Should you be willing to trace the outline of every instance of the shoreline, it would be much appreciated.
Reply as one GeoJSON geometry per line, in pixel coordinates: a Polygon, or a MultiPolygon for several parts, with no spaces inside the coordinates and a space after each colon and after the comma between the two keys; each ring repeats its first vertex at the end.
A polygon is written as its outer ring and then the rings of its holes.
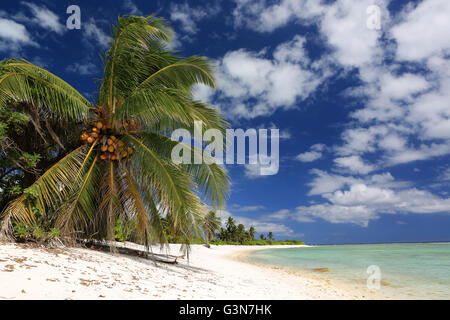
{"type": "MultiPolygon", "coordinates": [[[[317,270],[296,268],[283,266],[260,263],[246,259],[252,252],[268,249],[283,249],[298,248],[302,247],[306,248],[311,247],[316,247],[313,245],[302,245],[300,246],[291,246],[272,248],[251,249],[238,253],[229,257],[238,261],[271,271],[274,271],[287,274],[294,277],[304,278],[319,282],[326,283],[329,288],[335,292],[340,292],[340,294],[347,297],[343,299],[372,300],[379,300],[396,299],[400,298],[399,296],[390,294],[390,295],[381,294],[380,292],[369,290],[362,284],[358,283],[358,284],[333,277],[328,275],[328,271],[321,271],[318,269],[329,269],[327,268],[317,268],[317,270]]],[[[332,296],[325,299],[335,299],[332,296]]]]}
{"type": "MultiPolygon", "coordinates": [[[[413,293],[409,292],[399,292],[398,288],[405,288],[402,286],[392,284],[383,279],[381,281],[381,289],[373,290],[368,289],[364,281],[358,281],[342,278],[338,278],[336,274],[330,274],[327,266],[311,269],[296,267],[291,267],[274,264],[252,261],[246,258],[252,253],[259,250],[250,250],[237,254],[233,257],[239,261],[256,266],[256,267],[265,268],[269,270],[275,270],[299,277],[308,278],[325,282],[350,296],[352,296],[357,299],[366,300],[421,300],[425,300],[434,299],[431,297],[417,292],[413,293]]],[[[303,247],[316,247],[313,245],[300,246],[303,247]]],[[[270,248],[260,248],[263,249],[272,249],[270,248]]],[[[413,243],[417,245],[422,243],[413,243]]],[[[292,248],[296,246],[288,246],[292,248]]]]}
{"type": "MultiPolygon", "coordinates": [[[[342,286],[335,281],[326,279],[320,275],[311,275],[305,272],[293,272],[282,268],[258,265],[242,259],[251,252],[267,249],[309,247],[305,245],[255,246],[212,245],[210,249],[202,245],[191,245],[190,260],[180,259],[178,264],[170,265],[159,263],[137,257],[79,248],[51,249],[39,248],[9,243],[0,245],[0,299],[150,299],[226,299],[260,300],[335,299],[384,299],[376,293],[359,292],[348,286],[342,286]]],[[[169,244],[170,254],[178,254],[181,245],[169,244]]],[[[152,247],[155,253],[161,252],[159,247],[152,247]]]]}

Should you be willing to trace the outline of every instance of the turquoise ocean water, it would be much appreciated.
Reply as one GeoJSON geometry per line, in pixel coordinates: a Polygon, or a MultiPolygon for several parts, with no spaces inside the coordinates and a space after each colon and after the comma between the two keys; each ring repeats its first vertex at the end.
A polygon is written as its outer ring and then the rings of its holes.
{"type": "Polygon", "coordinates": [[[387,293],[390,297],[420,299],[450,299],[450,243],[427,243],[425,244],[382,244],[360,245],[329,245],[302,248],[270,249],[252,252],[245,259],[254,263],[276,266],[314,274],[319,274],[326,278],[344,282],[361,288],[366,287],[368,277],[367,268],[372,265],[378,266],[381,273],[381,285],[378,290],[381,294],[387,293]]]}

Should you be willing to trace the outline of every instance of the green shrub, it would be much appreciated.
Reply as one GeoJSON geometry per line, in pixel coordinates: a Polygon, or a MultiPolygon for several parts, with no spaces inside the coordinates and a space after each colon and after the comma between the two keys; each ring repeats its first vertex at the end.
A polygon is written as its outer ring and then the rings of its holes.
{"type": "Polygon", "coordinates": [[[55,228],[50,228],[49,230],[43,225],[45,225],[42,221],[42,219],[37,219],[34,225],[29,226],[22,222],[17,223],[17,222],[13,223],[13,233],[17,240],[21,242],[25,242],[29,241],[41,243],[45,242],[52,239],[58,239],[60,236],[60,230],[55,228]]]}
{"type": "Polygon", "coordinates": [[[42,242],[46,240],[47,236],[47,234],[41,226],[34,224],[31,229],[32,231],[32,235],[35,240],[39,242],[42,242]]]}
{"type": "Polygon", "coordinates": [[[205,239],[198,237],[200,238],[195,238],[190,242],[193,244],[204,244],[206,243],[205,239]]]}
{"type": "Polygon", "coordinates": [[[51,228],[48,234],[48,237],[52,239],[56,239],[60,237],[60,230],[56,228],[51,228]]]}
{"type": "Polygon", "coordinates": [[[31,234],[29,231],[27,226],[22,222],[18,223],[13,224],[14,234],[14,235],[18,240],[22,241],[26,241],[31,235],[31,234]]]}
{"type": "Polygon", "coordinates": [[[125,241],[125,239],[123,231],[123,224],[121,219],[119,217],[116,221],[114,230],[115,234],[114,237],[116,241],[123,242],[125,241]]]}

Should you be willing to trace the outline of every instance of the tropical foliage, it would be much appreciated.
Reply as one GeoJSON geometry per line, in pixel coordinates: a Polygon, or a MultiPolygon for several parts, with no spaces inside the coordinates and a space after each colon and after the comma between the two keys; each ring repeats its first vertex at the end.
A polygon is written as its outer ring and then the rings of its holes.
{"type": "Polygon", "coordinates": [[[216,216],[216,212],[214,211],[209,211],[207,215],[205,217],[203,224],[203,228],[205,235],[206,242],[208,243],[213,239],[214,239],[216,231],[220,230],[221,224],[221,218],[216,216]]]}
{"type": "Polygon", "coordinates": [[[278,241],[272,240],[246,240],[241,243],[239,242],[229,241],[225,241],[216,239],[211,241],[210,240],[210,244],[215,245],[304,245],[304,242],[300,240],[276,240],[278,241]]]}
{"type": "Polygon", "coordinates": [[[19,103],[14,105],[0,105],[0,213],[4,210],[8,203],[24,191],[28,187],[51,165],[55,163],[68,153],[78,142],[78,133],[74,128],[77,124],[68,125],[67,123],[45,117],[30,104],[19,103]]]}
{"type": "Polygon", "coordinates": [[[225,228],[220,228],[220,230],[210,242],[211,244],[218,245],[224,245],[228,244],[235,245],[301,245],[305,242],[298,240],[283,240],[275,241],[272,231],[267,234],[268,239],[262,232],[260,235],[260,240],[255,239],[256,231],[252,225],[247,231],[243,224],[236,225],[236,220],[232,217],[228,217],[228,218],[225,224],[225,228]]]}
{"type": "Polygon", "coordinates": [[[227,242],[234,242],[243,244],[245,240],[246,241],[253,241],[256,232],[253,226],[248,229],[250,230],[246,230],[244,225],[240,224],[236,225],[235,219],[229,216],[226,222],[225,228],[221,228],[219,233],[217,234],[217,238],[222,241],[227,242]]]}
{"type": "Polygon", "coordinates": [[[275,241],[273,234],[273,232],[268,232],[267,237],[262,233],[260,233],[260,240],[256,240],[255,236],[257,232],[252,225],[247,231],[244,225],[240,224],[236,225],[236,220],[232,217],[228,217],[224,227],[220,228],[219,232],[215,236],[210,242],[211,244],[220,245],[230,244],[235,245],[300,245],[305,243],[299,240],[283,240],[275,241]]]}
{"type": "MultiPolygon", "coordinates": [[[[175,164],[170,157],[172,148],[180,142],[170,139],[170,131],[181,127],[193,132],[194,121],[202,121],[205,130],[211,128],[225,130],[227,124],[216,110],[192,97],[192,87],[196,84],[214,86],[211,64],[207,58],[197,56],[182,58],[166,48],[173,37],[173,31],[162,18],[127,16],[118,18],[118,24],[113,27],[112,41],[104,57],[104,75],[100,82],[96,101],[92,103],[66,82],[50,72],[24,60],[6,60],[0,63],[0,106],[22,103],[33,107],[42,119],[64,122],[81,136],[77,146],[51,166],[3,210],[1,231],[2,235],[11,235],[12,222],[33,225],[37,214],[51,222],[51,226],[60,230],[62,239],[69,241],[82,237],[113,240],[119,233],[120,228],[131,229],[139,243],[167,242],[167,230],[173,235],[180,236],[186,244],[202,233],[201,227],[208,209],[200,195],[212,206],[219,207],[223,205],[229,188],[229,179],[223,168],[217,164],[175,164]],[[167,229],[162,226],[164,217],[167,229]]],[[[191,148],[192,154],[202,151],[191,148]]]]}

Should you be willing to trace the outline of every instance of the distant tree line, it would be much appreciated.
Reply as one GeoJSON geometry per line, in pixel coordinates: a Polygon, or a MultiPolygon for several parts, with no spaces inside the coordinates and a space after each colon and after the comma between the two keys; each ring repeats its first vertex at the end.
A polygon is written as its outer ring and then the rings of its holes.
{"type": "Polygon", "coordinates": [[[255,240],[256,230],[252,225],[247,231],[244,225],[240,224],[236,225],[235,218],[229,217],[226,222],[225,227],[221,227],[216,235],[217,239],[228,242],[238,242],[242,244],[245,241],[251,241],[255,240]]]}
{"type": "Polygon", "coordinates": [[[243,224],[236,224],[234,217],[228,217],[224,226],[222,227],[221,218],[216,216],[215,211],[210,211],[205,218],[204,231],[205,229],[205,239],[207,243],[216,244],[234,244],[257,245],[286,244],[305,244],[301,241],[295,240],[275,241],[273,234],[273,232],[268,232],[267,236],[261,233],[259,240],[255,239],[257,232],[253,226],[252,226],[247,230],[243,224]]]}

